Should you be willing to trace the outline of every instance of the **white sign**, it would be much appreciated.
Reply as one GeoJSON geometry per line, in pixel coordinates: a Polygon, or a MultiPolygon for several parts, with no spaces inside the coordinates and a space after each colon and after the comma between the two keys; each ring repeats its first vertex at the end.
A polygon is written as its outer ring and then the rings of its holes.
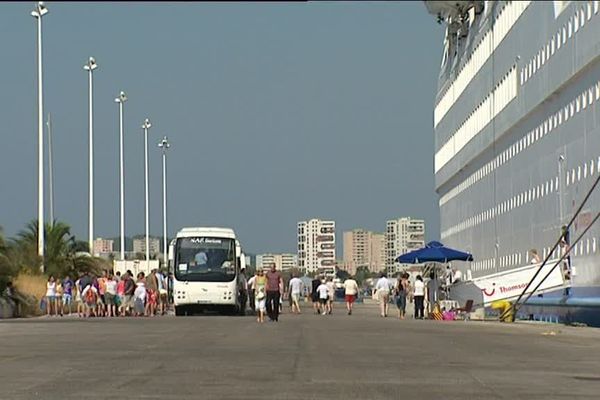
{"type": "Polygon", "coordinates": [[[187,271],[188,267],[187,263],[181,263],[183,264],[179,264],[178,267],[179,271],[187,271]]]}
{"type": "MultiPolygon", "coordinates": [[[[497,300],[517,298],[521,294],[536,272],[541,264],[536,264],[517,269],[488,276],[481,278],[474,279],[473,283],[482,290],[484,304],[497,300]]],[[[544,282],[539,286],[538,291],[559,287],[563,285],[563,278],[560,264],[552,272],[544,282]]],[[[552,261],[548,261],[532,283],[525,294],[529,294],[555,265],[556,260],[552,261]]]]}

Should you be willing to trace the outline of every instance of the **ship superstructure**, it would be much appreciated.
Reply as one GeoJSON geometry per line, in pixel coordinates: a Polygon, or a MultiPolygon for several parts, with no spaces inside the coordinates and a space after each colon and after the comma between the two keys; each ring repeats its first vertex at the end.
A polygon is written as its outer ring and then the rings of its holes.
{"type": "MultiPolygon", "coordinates": [[[[455,290],[455,296],[480,297],[479,301],[485,304],[500,298],[514,298],[529,280],[537,263],[547,255],[600,171],[600,5],[598,1],[425,1],[426,7],[446,28],[438,88],[433,115],[435,138],[434,172],[441,217],[441,239],[446,245],[470,251],[476,260],[465,268],[463,275],[471,284],[455,290]]],[[[546,298],[572,299],[574,305],[581,298],[591,304],[600,296],[600,229],[595,225],[571,251],[569,260],[540,287],[546,298]]],[[[600,193],[594,193],[571,229],[563,235],[567,243],[554,251],[551,257],[557,259],[569,241],[587,226],[600,207],[600,193]]],[[[569,316],[590,311],[573,308],[568,310],[569,316]]],[[[566,314],[558,309],[551,311],[562,315],[566,314]]]]}

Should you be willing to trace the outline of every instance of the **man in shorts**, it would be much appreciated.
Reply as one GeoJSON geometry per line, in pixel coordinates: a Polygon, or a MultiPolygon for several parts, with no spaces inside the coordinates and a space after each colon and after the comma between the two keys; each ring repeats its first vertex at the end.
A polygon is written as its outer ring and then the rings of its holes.
{"type": "Polygon", "coordinates": [[[133,275],[129,269],[124,275],[123,279],[125,279],[124,295],[122,303],[123,311],[122,316],[125,316],[133,307],[133,295],[136,288],[136,285],[132,277],[133,275]]]}
{"type": "Polygon", "coordinates": [[[64,279],[62,284],[63,288],[62,305],[62,313],[66,314],[66,310],[68,310],[68,314],[72,313],[71,312],[72,298],[72,292],[74,284],[70,277],[67,275],[64,279]]]}
{"type": "Polygon", "coordinates": [[[326,284],[327,283],[322,282],[318,287],[317,290],[319,298],[319,301],[320,307],[322,311],[322,315],[326,315],[327,313],[327,304],[329,297],[329,289],[326,284]]]}
{"type": "Polygon", "coordinates": [[[289,283],[289,290],[291,301],[291,309],[292,313],[301,314],[299,303],[300,296],[302,292],[303,288],[303,284],[302,280],[297,277],[297,273],[294,273],[292,278],[289,283]]]}
{"type": "Polygon", "coordinates": [[[358,292],[358,286],[356,281],[351,277],[344,281],[345,296],[345,300],[348,312],[348,316],[352,314],[353,304],[356,299],[358,292]]]}

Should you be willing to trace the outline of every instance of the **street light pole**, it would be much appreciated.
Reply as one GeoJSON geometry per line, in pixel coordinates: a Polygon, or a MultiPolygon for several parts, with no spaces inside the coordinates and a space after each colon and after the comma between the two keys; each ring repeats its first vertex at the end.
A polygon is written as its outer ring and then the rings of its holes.
{"type": "Polygon", "coordinates": [[[49,12],[43,2],[38,2],[35,9],[30,14],[37,19],[37,36],[38,82],[38,254],[41,261],[40,270],[44,273],[44,249],[45,245],[44,240],[44,164],[43,166],[44,159],[43,154],[44,150],[43,127],[43,85],[42,62],[42,17],[49,12]]]}
{"type": "Polygon", "coordinates": [[[127,99],[125,92],[121,91],[119,97],[115,98],[115,102],[119,103],[119,139],[120,151],[119,150],[120,157],[120,259],[125,261],[125,229],[124,206],[124,158],[123,143],[124,139],[123,130],[123,112],[124,104],[127,99]]]}
{"type": "Polygon", "coordinates": [[[51,117],[49,112],[48,117],[46,124],[48,129],[48,159],[49,181],[49,203],[50,221],[50,225],[53,226],[54,222],[54,202],[53,179],[53,153],[52,138],[51,117]]]}
{"type": "Polygon", "coordinates": [[[90,254],[93,254],[93,244],[94,222],[94,193],[93,170],[93,71],[98,67],[94,58],[90,57],[87,63],[83,66],[84,70],[88,71],[89,95],[89,234],[88,243],[90,254]]]}
{"type": "Polygon", "coordinates": [[[145,159],[145,246],[145,253],[147,265],[146,264],[147,268],[149,264],[149,201],[148,178],[148,129],[152,126],[148,118],[146,118],[142,126],[144,133],[145,159]]]}
{"type": "Polygon", "coordinates": [[[167,151],[170,147],[167,136],[164,136],[162,140],[158,145],[162,150],[162,166],[163,170],[162,174],[163,194],[163,241],[164,239],[163,250],[164,266],[167,266],[168,258],[167,254],[168,250],[167,235],[167,186],[166,163],[166,157],[167,151]]]}

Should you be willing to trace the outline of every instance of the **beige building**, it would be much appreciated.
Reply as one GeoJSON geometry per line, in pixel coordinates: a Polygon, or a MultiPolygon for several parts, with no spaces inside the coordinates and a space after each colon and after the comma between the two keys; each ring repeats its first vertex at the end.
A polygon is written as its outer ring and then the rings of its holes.
{"type": "Polygon", "coordinates": [[[96,238],[93,242],[93,254],[94,256],[98,256],[102,254],[108,254],[113,252],[114,240],[105,239],[101,238],[96,238]]]}
{"type": "Polygon", "coordinates": [[[310,219],[312,220],[298,222],[297,230],[298,244],[298,267],[302,272],[311,273],[320,273],[330,275],[335,274],[336,260],[335,221],[328,221],[317,219],[310,219]]]}
{"type": "Polygon", "coordinates": [[[409,217],[405,217],[387,221],[385,235],[386,269],[388,274],[393,274],[407,267],[407,265],[400,264],[395,261],[397,257],[410,251],[425,247],[425,224],[424,220],[413,219],[409,217]]]}
{"type": "Polygon", "coordinates": [[[270,268],[273,263],[276,265],[276,269],[281,271],[290,270],[298,267],[298,256],[295,254],[286,253],[280,254],[276,254],[268,253],[266,254],[262,254],[256,255],[256,266],[257,270],[262,269],[270,268]]]}
{"type": "Polygon", "coordinates": [[[385,268],[385,235],[362,229],[353,229],[355,230],[343,232],[343,263],[344,267],[349,273],[353,275],[359,267],[366,267],[369,271],[378,272],[385,268]]]}
{"type": "MultiPolygon", "coordinates": [[[[151,258],[161,253],[162,250],[160,245],[161,241],[159,238],[153,237],[149,237],[149,253],[151,258]]],[[[145,237],[137,237],[133,239],[133,250],[134,254],[140,253],[145,254],[146,248],[145,237]]]]}

